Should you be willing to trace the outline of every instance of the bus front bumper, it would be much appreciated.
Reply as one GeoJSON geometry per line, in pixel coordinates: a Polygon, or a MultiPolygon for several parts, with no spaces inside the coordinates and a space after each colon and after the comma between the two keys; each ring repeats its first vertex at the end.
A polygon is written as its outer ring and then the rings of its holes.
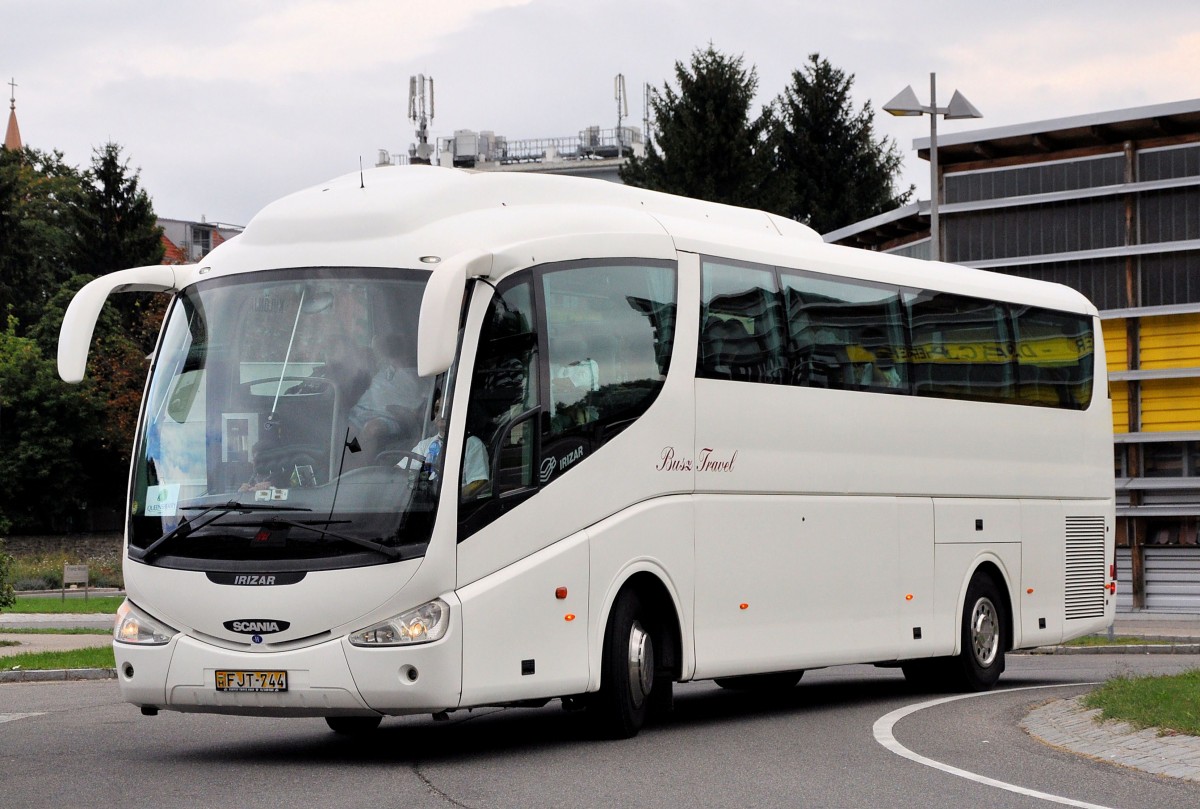
{"type": "Polygon", "coordinates": [[[450,637],[424,646],[369,648],[353,647],[344,637],[289,651],[242,652],[213,645],[182,634],[162,646],[139,646],[114,642],[118,680],[123,700],[144,707],[186,712],[271,716],[360,716],[436,713],[458,707],[461,691],[461,666],[456,643],[448,643],[450,637]],[[218,690],[218,672],[232,672],[222,676],[225,685],[263,690],[218,690]]]}

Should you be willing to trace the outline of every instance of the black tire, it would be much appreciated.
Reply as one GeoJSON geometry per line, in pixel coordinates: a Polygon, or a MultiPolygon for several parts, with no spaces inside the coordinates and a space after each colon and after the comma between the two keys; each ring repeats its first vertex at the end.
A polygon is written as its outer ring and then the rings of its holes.
{"type": "Polygon", "coordinates": [[[952,661],[949,671],[949,685],[957,690],[978,692],[992,689],[1005,669],[1005,655],[1004,640],[1007,635],[1005,623],[1007,619],[1005,604],[998,587],[990,576],[976,574],[968,588],[961,623],[961,652],[952,661]]]}
{"type": "Polygon", "coordinates": [[[326,717],[325,721],[331,730],[340,735],[351,736],[359,736],[371,733],[378,728],[382,720],[381,716],[370,717],[356,716],[338,716],[336,717],[326,717]]]}
{"type": "Polygon", "coordinates": [[[658,676],[656,645],[661,645],[661,636],[655,637],[652,623],[644,611],[641,600],[632,591],[619,595],[606,626],[601,669],[601,687],[591,698],[588,706],[590,718],[597,733],[604,738],[620,739],[633,737],[643,727],[654,706],[670,703],[670,678],[658,676]]]}
{"type": "Polygon", "coordinates": [[[960,653],[955,656],[904,661],[901,665],[906,681],[916,687],[938,691],[977,692],[991,690],[1005,669],[1005,639],[1008,635],[1006,628],[1008,616],[999,588],[991,577],[985,574],[978,574],[972,580],[968,588],[960,623],[960,653]]]}
{"type": "Polygon", "coordinates": [[[788,671],[720,678],[713,680],[720,688],[747,692],[766,693],[777,693],[789,691],[797,685],[803,676],[804,670],[788,671]]]}

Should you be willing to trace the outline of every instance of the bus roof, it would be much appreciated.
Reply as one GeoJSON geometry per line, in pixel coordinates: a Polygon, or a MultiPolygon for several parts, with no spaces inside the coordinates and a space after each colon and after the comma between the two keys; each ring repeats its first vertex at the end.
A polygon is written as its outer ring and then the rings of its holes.
{"type": "MultiPolygon", "coordinates": [[[[815,231],[795,221],[766,212],[676,196],[594,179],[563,176],[483,172],[427,166],[381,167],[344,176],[285,197],[265,207],[236,238],[217,247],[204,261],[214,275],[262,269],[314,266],[426,267],[421,257],[444,258],[469,248],[508,257],[497,262],[495,277],[529,263],[613,255],[673,258],[676,250],[810,270],[920,288],[928,288],[1088,313],[1096,311],[1082,295],[1062,286],[946,264],[899,257],[825,243],[815,231]]],[[[193,271],[180,280],[186,283],[199,278],[193,271]]]]}

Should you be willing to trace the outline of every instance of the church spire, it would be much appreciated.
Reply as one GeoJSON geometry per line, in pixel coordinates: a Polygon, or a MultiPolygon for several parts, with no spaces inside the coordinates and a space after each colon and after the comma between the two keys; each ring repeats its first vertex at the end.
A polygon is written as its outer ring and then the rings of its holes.
{"type": "Polygon", "coordinates": [[[10,110],[4,142],[4,148],[15,151],[21,150],[22,146],[21,138],[15,111],[15,91],[16,85],[15,78],[9,81],[10,89],[10,110]]]}

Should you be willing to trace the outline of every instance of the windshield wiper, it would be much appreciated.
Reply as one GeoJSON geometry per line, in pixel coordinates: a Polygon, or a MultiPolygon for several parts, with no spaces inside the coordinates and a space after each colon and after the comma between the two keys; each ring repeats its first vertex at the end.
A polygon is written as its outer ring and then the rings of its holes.
{"type": "Polygon", "coordinates": [[[311,524],[288,520],[271,519],[268,524],[273,525],[294,527],[315,532],[325,537],[341,540],[381,553],[391,559],[401,559],[401,553],[398,548],[385,545],[381,542],[343,534],[339,533],[311,524]]]}
{"type": "Polygon", "coordinates": [[[173,529],[165,533],[141,551],[140,560],[147,563],[157,555],[165,544],[189,535],[194,531],[213,523],[230,512],[247,513],[258,511],[311,511],[311,509],[269,504],[242,503],[235,500],[206,507],[200,506],[182,506],[180,510],[190,510],[202,508],[201,512],[190,519],[186,518],[173,529]],[[211,518],[197,525],[196,523],[208,514],[214,514],[211,518]]]}

